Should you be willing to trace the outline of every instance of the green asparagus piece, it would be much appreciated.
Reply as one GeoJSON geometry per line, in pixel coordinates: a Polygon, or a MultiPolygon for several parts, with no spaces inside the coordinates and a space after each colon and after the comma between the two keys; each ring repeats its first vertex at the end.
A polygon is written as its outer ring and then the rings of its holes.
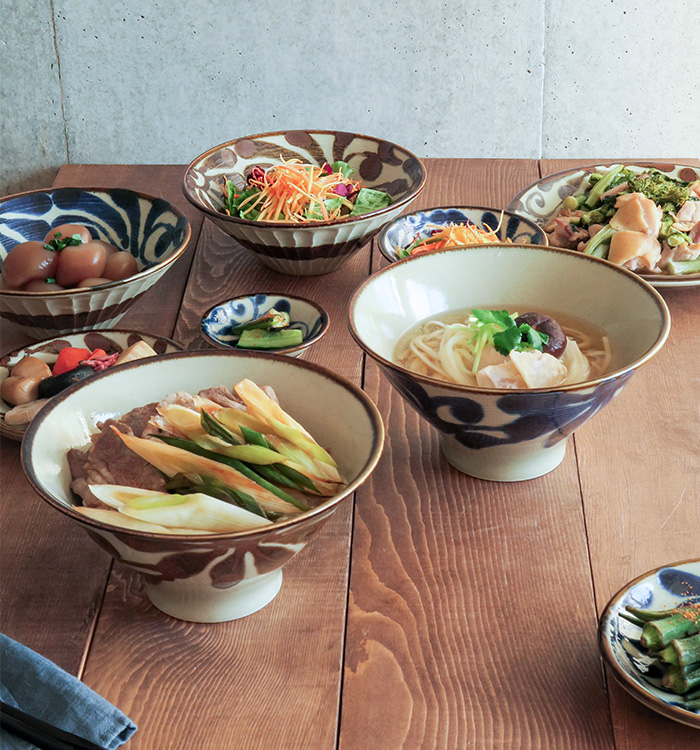
{"type": "Polygon", "coordinates": [[[684,261],[670,261],[666,266],[666,271],[671,274],[676,275],[680,275],[694,273],[700,273],[700,257],[699,259],[684,261]]]}
{"type": "Polygon", "coordinates": [[[613,182],[617,175],[623,170],[624,166],[620,164],[621,165],[615,165],[607,174],[595,183],[595,184],[591,189],[586,200],[586,205],[590,208],[595,208],[600,202],[600,196],[607,190],[609,185],[613,182]]]}
{"type": "Polygon", "coordinates": [[[284,348],[300,345],[303,341],[303,335],[302,331],[298,329],[287,328],[283,330],[269,331],[260,329],[250,330],[244,330],[241,334],[236,346],[240,348],[257,349],[266,349],[271,350],[284,348]]]}
{"type": "Polygon", "coordinates": [[[609,243],[616,230],[608,224],[596,233],[589,241],[583,249],[584,254],[591,255],[600,258],[607,258],[609,247],[609,243]]]}

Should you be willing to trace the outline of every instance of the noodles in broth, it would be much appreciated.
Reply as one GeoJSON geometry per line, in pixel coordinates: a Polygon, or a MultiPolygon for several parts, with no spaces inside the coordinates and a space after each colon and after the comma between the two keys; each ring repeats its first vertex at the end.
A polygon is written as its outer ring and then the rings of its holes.
{"type": "Polygon", "coordinates": [[[565,348],[557,363],[551,362],[553,356],[543,357],[541,352],[535,352],[535,363],[523,362],[523,353],[530,355],[532,351],[510,353],[510,357],[498,353],[491,342],[480,349],[475,343],[476,333],[479,329],[471,310],[445,314],[441,319],[431,319],[418,324],[401,337],[395,353],[397,363],[419,374],[462,385],[504,388],[531,388],[573,384],[595,379],[611,369],[612,354],[608,337],[599,332],[592,326],[566,316],[556,315],[566,338],[565,348]],[[524,368],[534,364],[536,371],[532,378],[524,368]],[[551,366],[548,375],[542,375],[543,365],[551,366]]]}

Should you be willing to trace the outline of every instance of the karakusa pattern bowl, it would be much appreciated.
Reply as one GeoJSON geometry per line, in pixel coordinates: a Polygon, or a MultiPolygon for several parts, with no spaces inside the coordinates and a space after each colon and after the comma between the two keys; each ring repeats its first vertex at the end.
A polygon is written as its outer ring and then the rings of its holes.
{"type": "Polygon", "coordinates": [[[257,293],[238,297],[221,302],[209,309],[200,319],[200,331],[203,338],[218,348],[241,351],[235,347],[240,335],[231,332],[232,328],[251,321],[273,309],[290,314],[290,328],[302,330],[303,338],[301,345],[272,350],[269,353],[298,357],[325,334],[329,327],[329,318],[325,310],[312,301],[297,296],[263,293],[257,293]]]}
{"type": "Polygon", "coordinates": [[[655,662],[642,647],[640,641],[641,627],[620,616],[628,605],[645,610],[670,610],[680,605],[700,603],[700,560],[689,560],[649,571],[628,584],[612,597],[602,614],[599,626],[599,644],[604,658],[615,678],[625,690],[646,706],[669,718],[700,729],[700,708],[688,704],[685,698],[664,688],[661,682],[661,673],[655,662]]]}
{"type": "Polygon", "coordinates": [[[459,206],[432,208],[401,215],[395,219],[382,230],[378,238],[379,249],[389,262],[394,262],[400,259],[399,252],[413,244],[417,236],[426,235],[436,226],[451,224],[461,224],[468,222],[480,228],[495,230],[500,240],[520,244],[548,244],[547,236],[544,230],[531,221],[507,211],[492,208],[459,206]]]}
{"type": "MultiPolygon", "coordinates": [[[[541,227],[545,227],[559,211],[563,200],[586,187],[589,175],[594,172],[609,168],[611,164],[575,168],[553,174],[543,178],[520,191],[510,202],[508,209],[517,214],[534,222],[541,227]]],[[[639,173],[652,167],[672,177],[690,182],[700,179],[700,167],[696,167],[665,163],[647,162],[615,162],[625,164],[627,168],[639,173]]],[[[700,285],[700,273],[676,276],[660,274],[640,274],[644,279],[657,288],[671,287],[696,286],[700,285]]]]}
{"type": "Polygon", "coordinates": [[[519,481],[539,476],[553,470],[564,458],[567,437],[608,403],[640,367],[662,348],[671,326],[668,310],[660,295],[637,276],[613,264],[571,251],[541,246],[477,245],[428,253],[394,263],[371,276],[356,291],[350,303],[349,326],[355,341],[376,361],[399,394],[439,431],[444,455],[455,468],[478,478],[501,481],[519,481]],[[501,390],[453,384],[415,373],[394,362],[395,347],[403,334],[418,323],[449,312],[481,307],[504,309],[516,306],[519,312],[565,313],[602,329],[610,339],[615,362],[613,371],[593,381],[537,390],[501,390]]]}
{"type": "MultiPolygon", "coordinates": [[[[10,374],[11,368],[26,356],[31,356],[42,360],[51,366],[55,363],[61,350],[67,347],[87,348],[93,351],[99,347],[109,354],[119,352],[140,341],[144,341],[158,354],[181,351],[184,347],[167,338],[131,330],[111,330],[92,331],[56,337],[26,346],[0,356],[0,384],[10,374]]],[[[21,441],[27,425],[9,425],[4,422],[4,415],[13,407],[0,398],[0,434],[14,440],[21,441]]]]}
{"type": "Polygon", "coordinates": [[[278,272],[293,275],[319,275],[337,270],[365,245],[388,222],[407,208],[425,186],[426,173],[422,162],[407,150],[382,139],[347,132],[316,130],[298,130],[268,133],[236,139],[215,147],[196,158],[186,169],[183,187],[186,198],[225,232],[258,256],[263,263],[278,272]],[[223,213],[222,179],[231,179],[237,187],[244,188],[253,167],[267,168],[293,158],[319,166],[339,160],[348,162],[355,171],[353,178],[361,180],[364,186],[385,191],[393,198],[393,203],[386,208],[359,216],[324,222],[260,222],[229,216],[223,213]]]}
{"type": "Polygon", "coordinates": [[[50,229],[64,223],[84,224],[96,239],[107,241],[122,250],[128,250],[136,259],[140,272],[124,280],[86,289],[67,289],[50,293],[0,290],[0,316],[21,326],[27,334],[37,339],[76,331],[110,328],[116,325],[126,312],[171,266],[184,251],[190,238],[190,223],[179,210],[163,199],[124,189],[56,188],[16,194],[0,200],[0,265],[9,252],[20,242],[43,239],[50,229]]]}
{"type": "Polygon", "coordinates": [[[213,351],[199,351],[170,354],[129,364],[112,371],[108,370],[59,394],[37,416],[28,429],[22,445],[23,468],[31,484],[47,504],[79,524],[92,539],[115,558],[142,575],[147,596],[156,607],[176,618],[199,622],[216,622],[239,618],[261,609],[276,596],[282,583],[282,566],[301,551],[323,524],[372,472],[383,450],[384,430],[377,408],[361,389],[325,368],[296,359],[265,354],[213,351]],[[221,383],[230,387],[245,378],[274,388],[283,408],[298,421],[334,456],[347,483],[346,489],[299,516],[251,531],[202,535],[166,535],[123,529],[90,519],[75,510],[66,455],[71,448],[87,446],[98,422],[124,414],[133,408],[160,400],[169,393],[177,391],[195,392],[221,383]]]}

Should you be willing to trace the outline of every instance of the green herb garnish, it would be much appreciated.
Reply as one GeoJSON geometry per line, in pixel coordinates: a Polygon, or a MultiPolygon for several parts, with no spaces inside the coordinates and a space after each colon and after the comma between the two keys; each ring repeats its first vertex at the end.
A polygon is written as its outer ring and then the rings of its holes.
{"type": "Polygon", "coordinates": [[[51,251],[59,252],[69,246],[74,246],[83,244],[83,242],[80,234],[75,234],[69,237],[62,237],[62,232],[56,232],[53,239],[49,242],[44,244],[44,249],[51,251]]]}
{"type": "Polygon", "coordinates": [[[548,341],[549,336],[536,330],[526,323],[517,325],[513,316],[506,310],[499,311],[495,310],[473,309],[472,314],[481,325],[482,333],[486,333],[492,340],[493,346],[499,354],[506,356],[513,350],[522,351],[535,349],[541,351],[548,341]]]}

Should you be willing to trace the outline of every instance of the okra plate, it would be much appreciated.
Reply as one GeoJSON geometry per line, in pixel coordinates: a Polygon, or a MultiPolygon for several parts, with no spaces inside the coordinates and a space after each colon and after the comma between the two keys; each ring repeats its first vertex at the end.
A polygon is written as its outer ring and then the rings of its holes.
{"type": "Polygon", "coordinates": [[[649,571],[629,583],[613,596],[603,612],[599,626],[599,644],[604,658],[613,675],[623,688],[647,707],[669,718],[700,729],[700,704],[696,698],[691,706],[682,695],[678,695],[664,688],[661,681],[661,672],[654,659],[643,648],[640,641],[641,627],[621,616],[628,605],[647,611],[671,610],[681,605],[700,603],[700,560],[687,560],[649,571]]]}

